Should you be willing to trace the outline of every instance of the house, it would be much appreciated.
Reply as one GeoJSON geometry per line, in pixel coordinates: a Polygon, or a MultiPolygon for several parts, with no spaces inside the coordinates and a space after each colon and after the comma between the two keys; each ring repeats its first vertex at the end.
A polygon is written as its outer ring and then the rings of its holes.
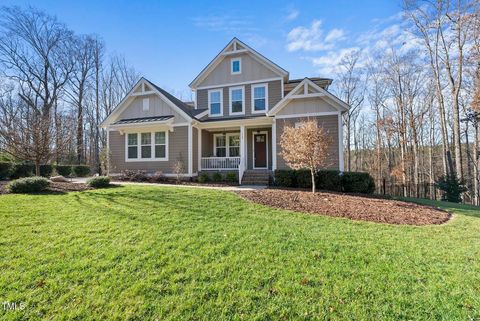
{"type": "Polygon", "coordinates": [[[274,169],[289,168],[281,156],[280,138],[285,126],[293,126],[305,119],[317,119],[318,125],[325,128],[333,140],[328,157],[329,167],[343,170],[342,114],[350,107],[327,90],[333,80],[324,78],[289,79],[289,73],[235,37],[221,51],[200,73],[189,85],[195,95],[195,101],[191,103],[183,102],[143,77],[138,82],[101,125],[107,130],[110,174],[120,173],[124,170],[143,170],[151,172],[161,171],[165,176],[173,175],[173,166],[180,161],[184,168],[184,177],[195,177],[201,172],[214,171],[235,172],[242,183],[253,183],[257,180],[264,181],[274,169]]]}

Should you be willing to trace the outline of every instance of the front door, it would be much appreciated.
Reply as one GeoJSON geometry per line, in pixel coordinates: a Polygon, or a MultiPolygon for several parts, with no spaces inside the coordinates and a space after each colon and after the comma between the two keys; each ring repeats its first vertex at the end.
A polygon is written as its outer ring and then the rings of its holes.
{"type": "Polygon", "coordinates": [[[254,168],[267,168],[267,135],[264,133],[259,133],[255,134],[255,132],[253,136],[254,144],[254,168]]]}

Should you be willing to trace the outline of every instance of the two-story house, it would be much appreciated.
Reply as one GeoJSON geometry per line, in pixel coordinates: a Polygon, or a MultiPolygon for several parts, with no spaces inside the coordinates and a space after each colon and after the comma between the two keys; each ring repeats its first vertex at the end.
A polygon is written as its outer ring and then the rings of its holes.
{"type": "Polygon", "coordinates": [[[342,114],[350,107],[327,90],[332,79],[320,78],[309,78],[290,80],[288,72],[239,40],[234,37],[189,85],[195,94],[194,103],[185,103],[143,77],[102,123],[108,134],[109,168],[110,175],[129,169],[156,172],[161,171],[165,176],[173,175],[173,167],[178,161],[184,165],[186,177],[193,177],[204,171],[235,171],[241,181],[253,182],[246,177],[251,174],[256,178],[259,172],[267,175],[276,169],[288,168],[281,155],[280,138],[285,126],[294,126],[305,119],[313,119],[332,136],[332,142],[328,155],[329,167],[343,170],[342,114]]]}

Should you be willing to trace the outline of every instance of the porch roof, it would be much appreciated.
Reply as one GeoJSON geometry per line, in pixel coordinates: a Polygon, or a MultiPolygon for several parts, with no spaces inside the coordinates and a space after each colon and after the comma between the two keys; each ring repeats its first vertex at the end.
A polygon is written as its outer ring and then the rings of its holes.
{"type": "Polygon", "coordinates": [[[128,124],[143,123],[156,122],[168,120],[174,117],[173,115],[167,115],[165,116],[158,116],[146,117],[136,118],[122,119],[114,123],[114,125],[128,124]]]}

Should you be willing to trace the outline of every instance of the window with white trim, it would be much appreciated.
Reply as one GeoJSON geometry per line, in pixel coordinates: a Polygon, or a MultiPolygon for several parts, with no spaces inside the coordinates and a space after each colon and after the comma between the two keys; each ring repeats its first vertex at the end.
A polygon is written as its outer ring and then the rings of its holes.
{"type": "Polygon", "coordinates": [[[231,74],[240,74],[241,72],[241,58],[232,58],[231,61],[231,74]]]}
{"type": "Polygon", "coordinates": [[[230,134],[218,134],[214,135],[214,152],[216,157],[240,157],[240,135],[236,133],[232,133],[230,134]]]}
{"type": "Polygon", "coordinates": [[[138,137],[137,133],[129,133],[127,139],[127,144],[128,152],[127,150],[128,159],[137,159],[138,157],[138,137]]]}
{"type": "Polygon", "coordinates": [[[230,114],[243,114],[244,112],[244,91],[243,87],[237,87],[235,88],[230,88],[230,114]]]}
{"type": "Polygon", "coordinates": [[[236,135],[231,134],[233,135],[228,135],[228,157],[239,157],[240,155],[240,135],[236,135]]]}
{"type": "Polygon", "coordinates": [[[223,114],[222,91],[223,90],[211,90],[208,92],[209,114],[212,115],[219,115],[221,116],[223,114]]]}
{"type": "Polygon", "coordinates": [[[152,151],[151,146],[151,133],[141,133],[141,158],[151,158],[152,151]]]}
{"type": "Polygon", "coordinates": [[[226,157],[226,136],[224,135],[215,135],[215,156],[218,157],[226,157]]]}
{"type": "Polygon", "coordinates": [[[148,98],[143,98],[142,104],[143,106],[143,111],[148,111],[149,109],[149,105],[150,99],[148,98]]]}
{"type": "Polygon", "coordinates": [[[252,85],[252,112],[265,112],[267,109],[268,102],[267,95],[267,87],[266,83],[261,85],[252,85]]]}
{"type": "Polygon", "coordinates": [[[166,156],[166,132],[155,132],[155,158],[165,158],[166,156]]]}

